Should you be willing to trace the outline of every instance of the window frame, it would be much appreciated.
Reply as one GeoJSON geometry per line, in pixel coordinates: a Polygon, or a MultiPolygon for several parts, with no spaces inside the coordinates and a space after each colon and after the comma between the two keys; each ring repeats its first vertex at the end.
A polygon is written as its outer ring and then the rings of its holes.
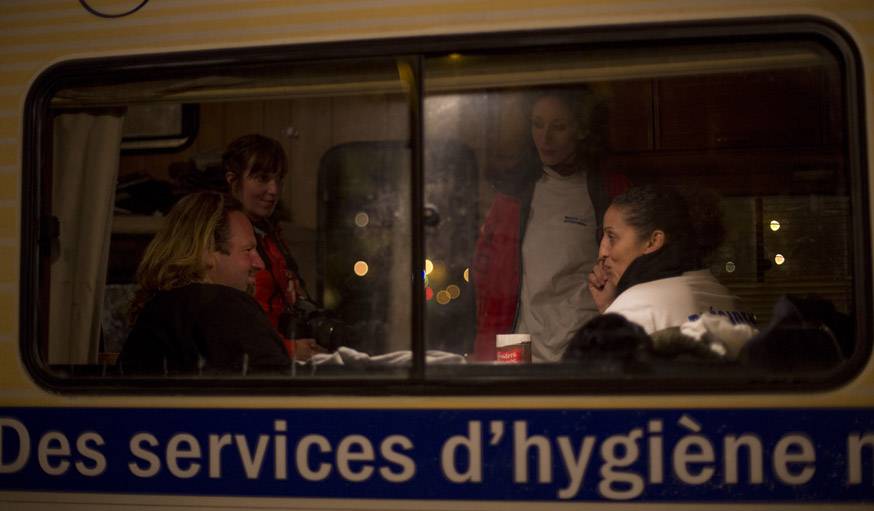
{"type": "Polygon", "coordinates": [[[301,393],[352,395],[548,395],[660,394],[665,393],[810,391],[834,388],[849,382],[867,363],[871,350],[872,319],[868,313],[872,301],[871,248],[862,60],[858,49],[847,32],[830,20],[807,16],[665,23],[438,36],[225,49],[74,60],[57,63],[41,73],[28,91],[24,111],[21,192],[21,263],[19,327],[20,352],[26,369],[39,386],[57,392],[108,394],[297,394],[301,393]],[[267,65],[336,59],[397,58],[408,62],[415,75],[409,91],[413,174],[411,181],[411,255],[415,270],[424,259],[423,197],[424,111],[423,63],[426,58],[457,52],[500,53],[575,45],[596,48],[684,42],[720,43],[803,39],[815,40],[834,54],[842,70],[846,135],[844,147],[847,157],[851,222],[855,345],[852,358],[825,378],[814,380],[787,375],[742,382],[736,380],[653,378],[598,380],[517,379],[498,376],[482,378],[435,378],[426,376],[423,280],[412,278],[411,343],[413,359],[408,378],[313,379],[211,378],[144,379],[58,376],[44,363],[45,330],[39,327],[46,319],[39,304],[48,300],[47,273],[53,237],[58,230],[50,215],[52,164],[50,101],[56,91],[75,85],[127,81],[149,69],[150,78],[172,78],[193,69],[206,71],[244,65],[267,65]]]}

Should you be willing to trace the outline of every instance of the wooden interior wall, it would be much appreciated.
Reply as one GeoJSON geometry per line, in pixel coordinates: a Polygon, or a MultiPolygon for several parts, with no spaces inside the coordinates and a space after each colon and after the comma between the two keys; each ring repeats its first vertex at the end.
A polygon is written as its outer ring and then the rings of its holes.
{"type": "Polygon", "coordinates": [[[284,183],[282,198],[293,220],[286,226],[284,233],[300,265],[306,281],[315,283],[315,233],[317,226],[317,190],[319,161],[330,147],[347,142],[367,140],[406,140],[409,136],[409,124],[406,101],[401,95],[373,95],[330,98],[206,103],[201,104],[199,130],[193,143],[180,152],[139,155],[122,155],[120,163],[120,177],[139,172],[161,181],[171,181],[170,168],[175,163],[183,163],[195,157],[207,155],[217,159],[230,141],[244,134],[257,133],[277,139],[284,146],[289,162],[289,173],[284,183]]]}
{"type": "Polygon", "coordinates": [[[192,145],[178,152],[140,155],[122,155],[120,165],[120,177],[139,171],[163,182],[171,180],[169,171],[171,164],[186,161],[196,156],[207,154],[219,156],[228,143],[241,135],[257,133],[277,139],[283,146],[289,159],[289,173],[284,185],[283,198],[290,210],[295,223],[307,229],[316,229],[316,201],[317,170],[321,156],[331,147],[346,142],[366,140],[403,140],[408,138],[409,128],[406,105],[403,97],[379,95],[313,99],[204,103],[200,107],[200,129],[192,145]]]}
{"type": "MultiPolygon", "coordinates": [[[[803,70],[733,77],[637,80],[604,84],[610,112],[606,135],[608,151],[602,161],[603,168],[625,172],[636,183],[691,184],[718,189],[728,197],[821,194],[842,195],[846,190],[846,169],[842,154],[843,143],[840,86],[833,73],[803,70]]],[[[282,195],[294,221],[286,232],[309,281],[314,281],[318,166],[322,155],[334,145],[355,141],[406,140],[410,136],[407,104],[402,94],[216,103],[201,104],[199,135],[190,147],[174,154],[126,155],[121,158],[121,175],[139,171],[167,181],[169,165],[203,154],[219,155],[230,140],[247,133],[260,133],[280,140],[289,156],[290,170],[282,195]]],[[[523,146],[531,142],[524,96],[517,92],[476,91],[459,94],[432,95],[426,99],[426,140],[455,140],[468,146],[476,156],[479,173],[479,216],[481,222],[494,194],[485,175],[514,168],[518,164],[523,146]]],[[[807,282],[803,289],[824,289],[843,310],[850,303],[850,281],[827,272],[794,276],[807,282]]],[[[755,298],[773,288],[773,283],[751,282],[737,276],[723,275],[738,293],[760,303],[764,314],[772,301],[755,298]]]]}

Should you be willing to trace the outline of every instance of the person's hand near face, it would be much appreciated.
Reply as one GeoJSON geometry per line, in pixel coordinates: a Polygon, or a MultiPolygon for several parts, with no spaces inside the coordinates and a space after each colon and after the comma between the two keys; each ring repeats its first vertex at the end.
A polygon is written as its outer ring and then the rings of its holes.
{"type": "Polygon", "coordinates": [[[294,305],[297,301],[298,297],[301,296],[307,297],[299,278],[294,272],[286,271],[286,273],[288,280],[288,285],[286,291],[286,299],[290,305],[294,305]]]}
{"type": "Polygon", "coordinates": [[[640,233],[631,225],[626,222],[622,210],[614,205],[609,207],[604,216],[604,232],[599,249],[599,259],[589,276],[588,287],[600,312],[604,311],[615,298],[618,284],[624,273],[634,260],[642,255],[658,251],[663,245],[665,240],[664,233],[660,230],[656,230],[651,233],[640,233]]]}
{"type": "Polygon", "coordinates": [[[600,313],[603,313],[610,304],[615,299],[616,293],[616,286],[610,282],[603,258],[599,258],[592,270],[588,276],[588,288],[600,313]]]}

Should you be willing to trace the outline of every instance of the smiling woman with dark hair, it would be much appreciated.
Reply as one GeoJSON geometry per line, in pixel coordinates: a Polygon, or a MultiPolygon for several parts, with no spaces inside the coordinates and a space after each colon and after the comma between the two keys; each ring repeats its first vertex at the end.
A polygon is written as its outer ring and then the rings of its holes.
{"type": "MultiPolygon", "coordinates": [[[[278,332],[284,336],[288,335],[287,320],[291,310],[300,301],[308,301],[309,297],[302,279],[296,262],[284,240],[276,218],[284,179],[288,172],[288,163],[284,149],[277,140],[256,133],[239,137],[231,142],[222,157],[225,176],[230,192],[242,205],[242,209],[252,223],[256,233],[257,247],[265,266],[256,274],[254,296],[278,332]]],[[[288,347],[296,359],[307,360],[313,353],[324,351],[312,338],[299,339],[289,339],[288,347]]]]}
{"type": "Polygon", "coordinates": [[[648,186],[632,189],[614,199],[604,216],[604,234],[600,243],[599,260],[589,278],[589,289],[601,313],[617,313],[642,326],[647,333],[682,324],[691,316],[705,312],[736,312],[739,301],[705,268],[705,259],[722,243],[725,233],[717,198],[700,193],[683,193],[667,188],[648,186]]]}

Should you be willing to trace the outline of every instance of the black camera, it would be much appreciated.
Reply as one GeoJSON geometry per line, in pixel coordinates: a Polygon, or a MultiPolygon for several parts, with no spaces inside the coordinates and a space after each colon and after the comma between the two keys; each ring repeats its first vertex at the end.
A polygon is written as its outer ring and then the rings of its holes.
{"type": "Polygon", "coordinates": [[[299,297],[290,310],[286,310],[279,318],[279,329],[287,339],[298,339],[311,338],[316,340],[317,344],[331,351],[336,350],[348,336],[349,328],[342,320],[337,319],[331,311],[320,307],[315,303],[305,298],[299,297]]]}

